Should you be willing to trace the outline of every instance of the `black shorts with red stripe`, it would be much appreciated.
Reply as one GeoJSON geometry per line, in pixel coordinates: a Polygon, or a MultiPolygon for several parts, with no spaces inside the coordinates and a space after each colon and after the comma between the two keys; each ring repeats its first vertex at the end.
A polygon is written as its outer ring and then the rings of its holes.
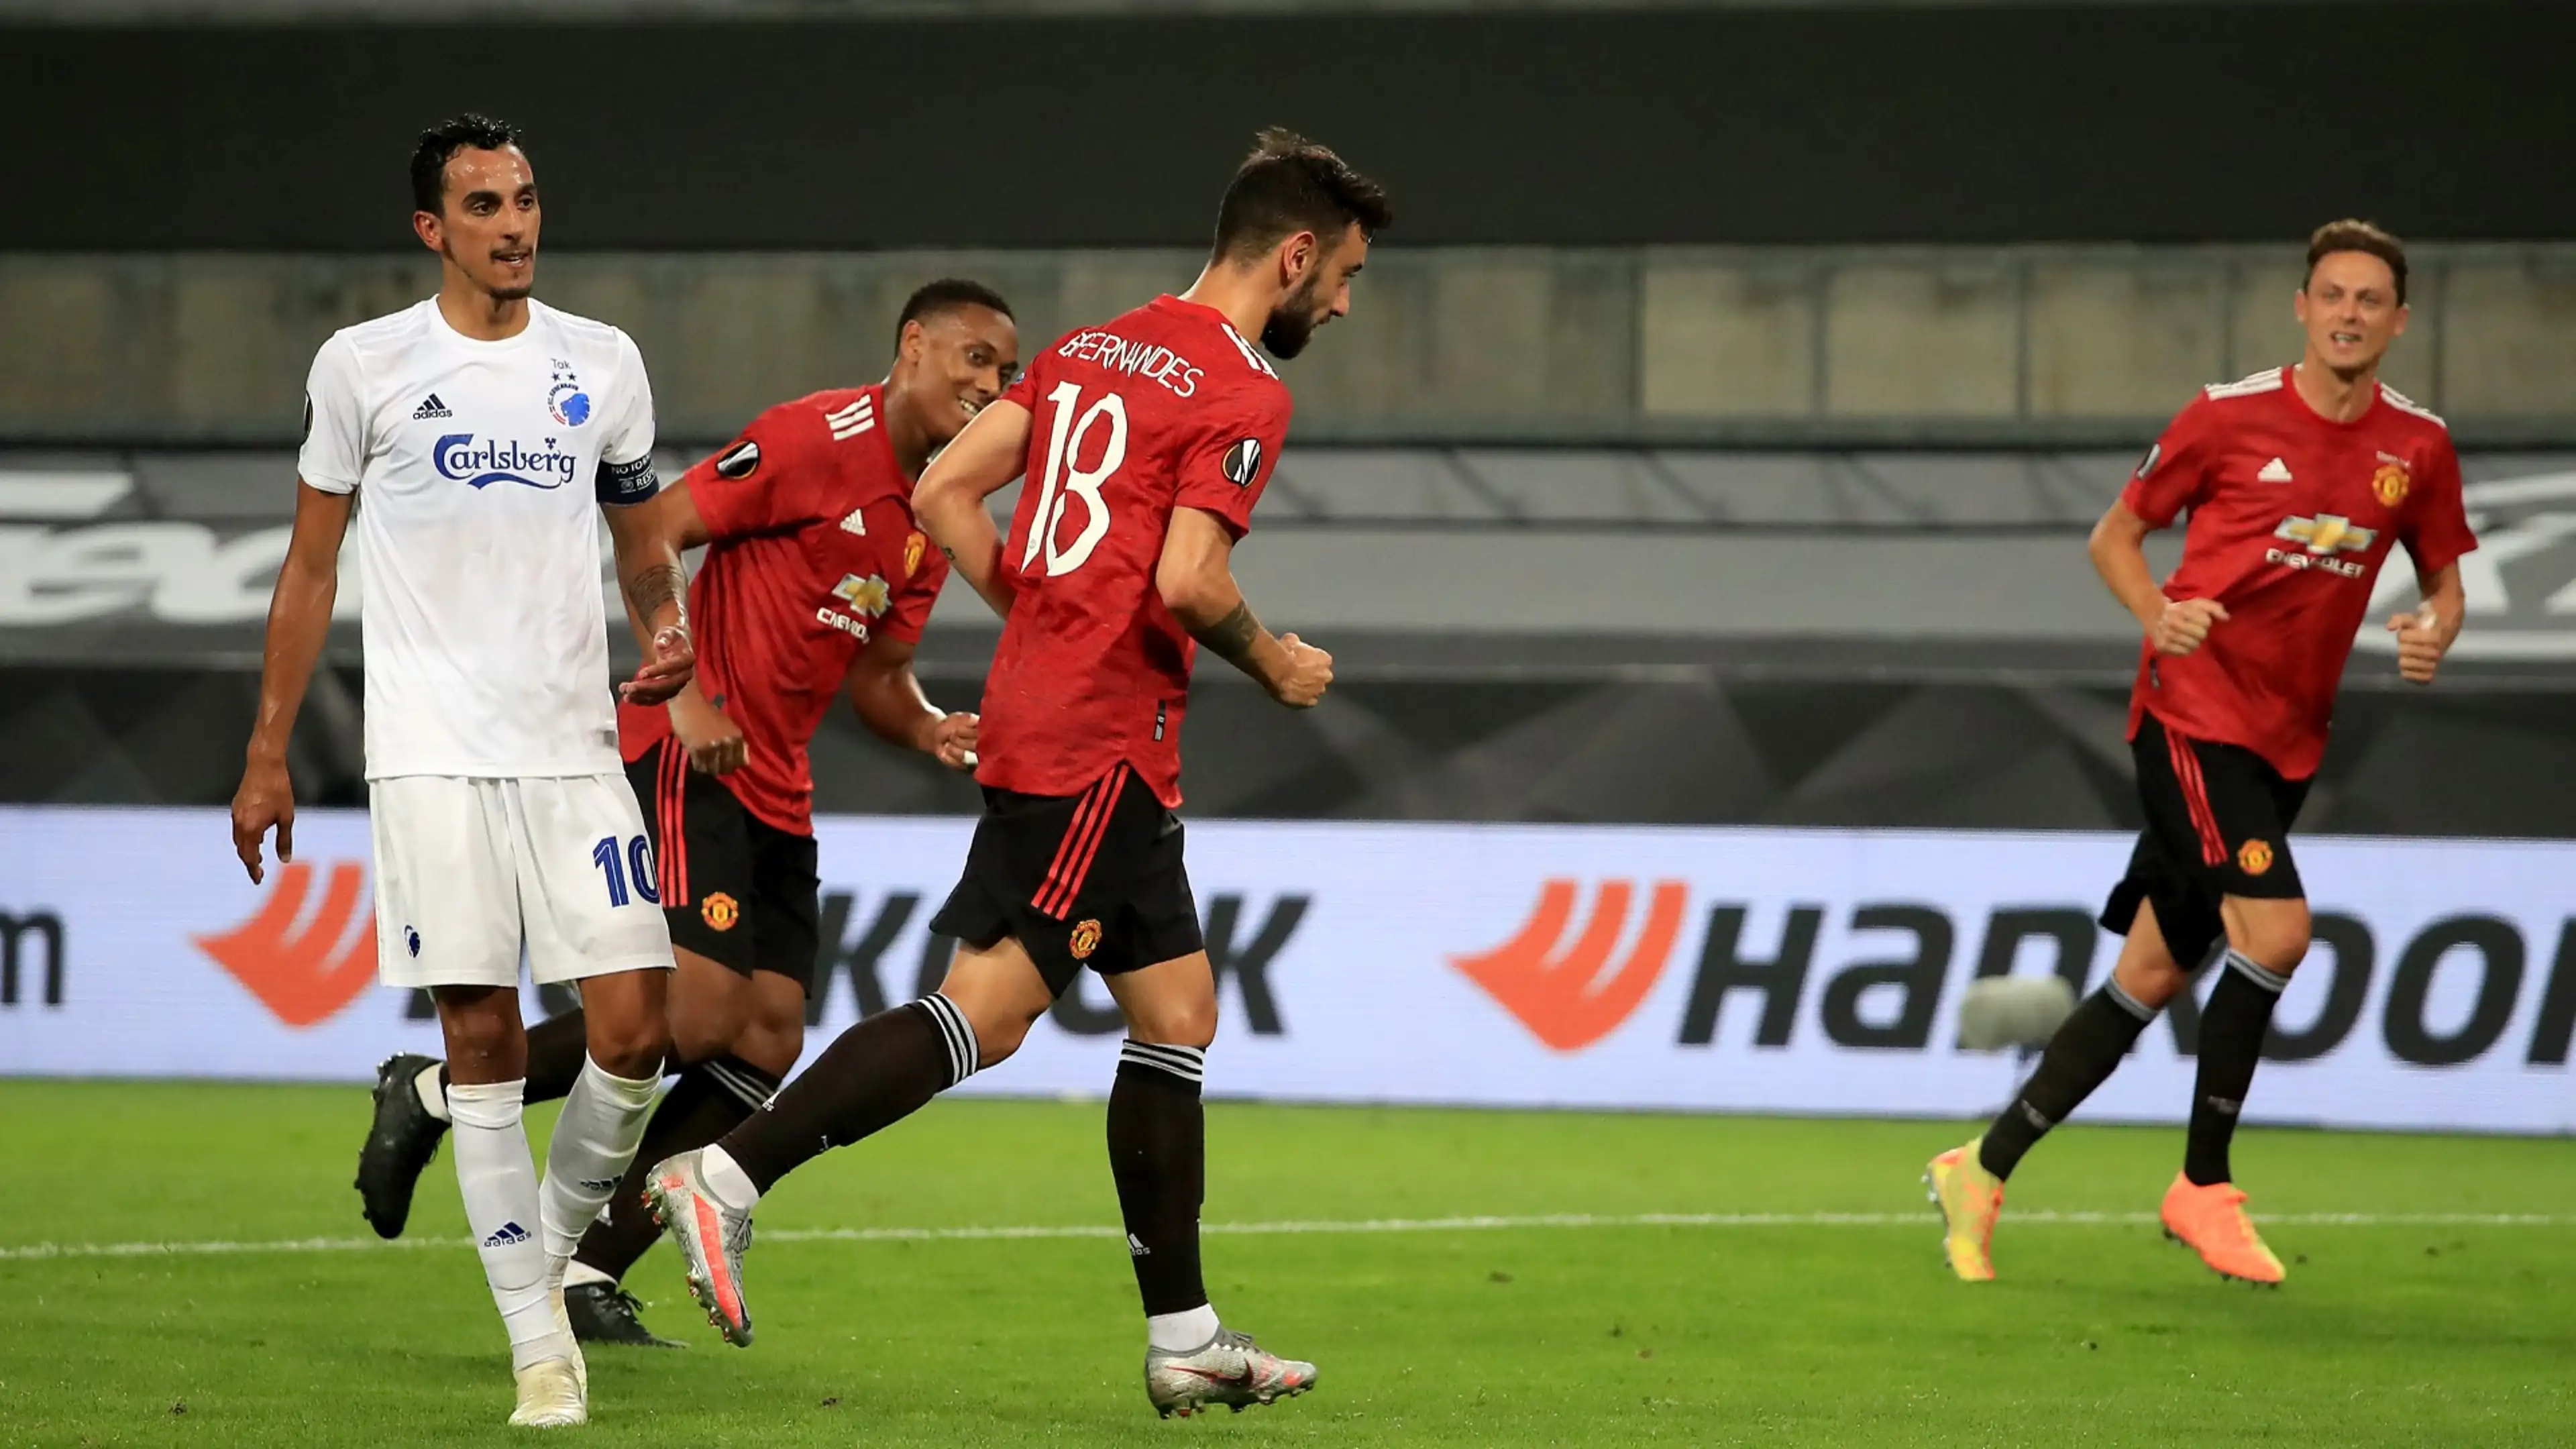
{"type": "Polygon", "coordinates": [[[1183,860],[1183,825],[1127,765],[1121,764],[1079,796],[1040,796],[986,787],[986,810],[976,827],[963,876],[930,924],[932,930],[981,948],[1014,937],[1027,950],[1054,993],[1060,997],[1084,968],[1110,976],[1189,955],[1205,948],[1201,924],[1183,860]]]}
{"type": "Polygon", "coordinates": [[[2132,747],[2145,822],[2125,877],[2112,891],[2100,921],[2105,928],[2125,935],[2142,900],[2153,904],[2159,926],[2175,961],[2188,970],[2198,968],[2224,938],[2222,898],[2295,899],[2305,895],[2288,839],[2312,782],[2287,779],[2254,751],[2232,744],[2191,739],[2171,731],[2151,712],[2143,717],[2132,747]]]}
{"type": "Polygon", "coordinates": [[[746,977],[756,970],[786,975],[811,994],[819,942],[818,854],[814,837],[783,831],[752,815],[720,778],[695,771],[677,738],[667,737],[626,768],[651,834],[656,865],[656,881],[673,945],[709,958],[746,977]]]}

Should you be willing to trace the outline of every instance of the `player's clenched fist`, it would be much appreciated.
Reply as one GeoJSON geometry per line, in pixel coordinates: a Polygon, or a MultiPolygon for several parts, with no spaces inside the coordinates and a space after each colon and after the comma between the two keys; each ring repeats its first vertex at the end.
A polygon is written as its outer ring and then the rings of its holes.
{"type": "Polygon", "coordinates": [[[2410,682],[2427,685],[2434,680],[2447,645],[2438,627],[2427,613],[2409,613],[2395,616],[2389,620],[2387,628],[2397,636],[2400,674],[2410,682]]]}
{"type": "Polygon", "coordinates": [[[674,733],[689,756],[692,766],[701,773],[720,777],[742,767],[748,759],[748,741],[741,727],[716,704],[695,693],[685,691],[672,699],[669,714],[674,733]]]}
{"type": "Polygon", "coordinates": [[[961,711],[945,714],[931,727],[927,750],[944,765],[952,769],[971,771],[978,765],[979,714],[961,711]]]}
{"type": "Polygon", "coordinates": [[[2228,611],[2214,599],[2197,598],[2167,602],[2150,634],[2159,654],[2178,657],[2189,655],[2199,648],[2214,625],[2229,620],[2228,611]]]}
{"type": "Polygon", "coordinates": [[[1279,641],[1288,658],[1289,666],[1284,675],[1272,685],[1272,695],[1281,703],[1293,708],[1310,708],[1322,698],[1333,678],[1332,659],[1328,652],[1305,643],[1294,633],[1281,635],[1279,641]]]}

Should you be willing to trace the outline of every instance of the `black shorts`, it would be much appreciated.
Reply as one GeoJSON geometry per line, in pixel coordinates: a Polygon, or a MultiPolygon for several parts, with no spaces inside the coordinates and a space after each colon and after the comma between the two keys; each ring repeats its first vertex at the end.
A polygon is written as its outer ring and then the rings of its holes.
{"type": "Polygon", "coordinates": [[[2144,717],[2132,746],[2138,786],[2146,820],[2124,879],[2113,889],[2100,920],[2104,928],[2125,935],[2141,900],[2151,902],[2173,959],[2187,971],[2200,967],[2225,937],[2221,898],[2296,899],[2305,895],[2287,836],[2308,794],[2310,780],[2288,780],[2256,753],[2239,745],[2193,740],[2171,732],[2151,713],[2144,717]]]}
{"type": "Polygon", "coordinates": [[[695,771],[677,738],[668,738],[626,768],[651,833],[661,902],[674,946],[708,957],[746,977],[757,969],[793,978],[810,996],[818,948],[818,881],[816,840],[779,829],[753,816],[719,778],[695,771]]]}
{"type": "Polygon", "coordinates": [[[1053,992],[1060,997],[1083,968],[1113,976],[1204,950],[1203,932],[1183,861],[1183,825],[1123,763],[1081,795],[1064,797],[1030,795],[988,787],[963,876],[930,924],[932,930],[981,948],[1012,936],[1028,951],[1053,992]]]}

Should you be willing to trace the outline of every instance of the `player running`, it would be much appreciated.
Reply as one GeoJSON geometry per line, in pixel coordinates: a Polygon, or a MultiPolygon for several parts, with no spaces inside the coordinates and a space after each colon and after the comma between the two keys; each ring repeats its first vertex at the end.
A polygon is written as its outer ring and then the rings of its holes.
{"type": "MultiPolygon", "coordinates": [[[[817,957],[818,892],[808,746],[837,689],[876,735],[963,769],[974,758],[976,715],[933,710],[912,674],[914,648],[949,567],[913,521],[909,498],[920,471],[1018,372],[1018,337],[1007,302],[976,282],[943,279],[915,291],[900,313],[895,360],[883,383],[822,392],[771,408],[638,512],[674,548],[710,547],[690,591],[699,653],[697,678],[666,706],[626,705],[618,717],[627,773],[645,809],[658,867],[653,880],[679,959],[668,1002],[675,1083],[654,1115],[637,1162],[567,1269],[566,1308],[575,1335],[585,1341],[678,1347],[648,1332],[619,1281],[658,1235],[640,1197],[644,1168],[663,1157],[712,1142],[771,1096],[803,1051],[805,1010],[817,957]]],[[[386,1238],[401,1234],[416,1182],[448,1124],[442,1062],[406,1053],[383,1064],[357,1181],[370,1223],[386,1238]]],[[[561,1098],[580,1071],[585,1013],[574,1010],[530,1029],[527,1101],[561,1098]]]]}
{"type": "Polygon", "coordinates": [[[731,1342],[753,1339],[740,1276],[755,1201],[800,1162],[883,1129],[979,1069],[1004,1061],[1085,966],[1104,975],[1129,1027],[1107,1111],[1110,1159],[1147,1322],[1146,1390],[1162,1414],[1268,1402],[1313,1386],[1315,1366],[1277,1357],[1222,1326],[1202,1283],[1197,1226],[1204,1178],[1203,1063],[1215,1030],[1216,990],[1183,860],[1178,745],[1196,639],[1294,708],[1314,705],[1332,678],[1327,654],[1259,625],[1231,574],[1230,559],[1275,464],[1289,422],[1290,394],[1247,337],[1286,359],[1349,305],[1349,283],[1391,215],[1383,192],[1326,148],[1284,131],[1266,131],[1225,192],[1209,262],[1191,289],[1062,338],[930,468],[917,499],[924,525],[1006,623],[985,692],[979,777],[987,798],[961,880],[931,925],[962,943],[939,992],[855,1025],[768,1106],[712,1147],[655,1165],[646,1191],[682,1251],[693,1292],[731,1342]],[[984,499],[1025,473],[1007,547],[984,511],[984,499]]]}
{"type": "Polygon", "coordinates": [[[2256,1233],[2233,1181],[2228,1151],[2277,999],[2309,945],[2310,913],[2287,838],[2324,751],[2334,695],[2382,562],[2401,540],[2416,569],[2423,607],[2390,620],[2404,679],[2429,684],[2464,622],[2458,558],[2477,546],[2465,519],[2458,463],[2442,420],[2377,381],[2380,362],[2407,322],[2405,253],[2397,239],[2367,223],[2339,220],[2313,233],[2295,311],[2308,336],[2301,363],[2206,389],[2165,431],[2091,535],[2094,564],[2146,633],[2130,710],[2130,735],[2146,826],[2100,923],[2127,936],[2111,979],[2060,1027],[2030,1079],[1982,1137],[1933,1159],[1926,1178],[1947,1222],[1947,1260],[1962,1280],[1992,1279],[1990,1244],[2008,1176],[2029,1148],[2109,1077],[2150,1020],[2223,950],[2224,965],[2203,1014],[2184,1164],[2161,1204],[2164,1229],[2224,1276],[2276,1285],[2285,1269],[2256,1233]],[[2141,540],[2190,511],[2183,560],[2161,589],[2153,580],[2141,540]]]}
{"type": "Polygon", "coordinates": [[[236,853],[257,882],[265,833],[275,826],[280,860],[291,860],[294,805],[284,752],[332,613],[339,550],[356,502],[366,656],[365,724],[381,980],[432,992],[452,1066],[457,1173],[468,1220],[511,1345],[518,1394],[511,1424],[558,1427],[587,1421],[587,1375],[560,1296],[565,1263],[634,1157],[668,1044],[664,998],[672,957],[644,821],[618,760],[594,515],[606,513],[625,601],[652,637],[644,668],[619,691],[636,706],[666,700],[690,680],[693,662],[679,555],[647,524],[654,414],[643,360],[626,334],[529,299],[541,214],[533,171],[510,126],[468,113],[424,133],[411,161],[415,233],[442,258],[438,296],[331,336],[310,371],[295,520],[269,616],[259,713],[232,814],[236,853]],[[522,947],[538,982],[579,981],[587,1005],[585,1057],[571,1082],[539,1185],[521,1119],[527,1047],[518,1009],[522,947]]]}

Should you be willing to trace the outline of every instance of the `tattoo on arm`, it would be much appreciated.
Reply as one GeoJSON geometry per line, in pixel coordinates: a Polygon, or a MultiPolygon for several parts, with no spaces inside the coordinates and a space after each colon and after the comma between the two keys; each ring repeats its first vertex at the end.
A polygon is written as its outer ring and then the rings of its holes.
{"type": "MultiPolygon", "coordinates": [[[[649,629],[656,614],[664,605],[678,603],[685,599],[686,576],[679,564],[665,560],[647,564],[625,580],[625,589],[630,605],[649,629]]],[[[679,613],[685,622],[685,606],[682,602],[679,613]]]]}
{"type": "Polygon", "coordinates": [[[1239,602],[1237,606],[1221,618],[1203,627],[1193,627],[1190,631],[1195,639],[1220,657],[1241,668],[1250,657],[1252,646],[1262,633],[1262,627],[1247,602],[1239,602]]]}

